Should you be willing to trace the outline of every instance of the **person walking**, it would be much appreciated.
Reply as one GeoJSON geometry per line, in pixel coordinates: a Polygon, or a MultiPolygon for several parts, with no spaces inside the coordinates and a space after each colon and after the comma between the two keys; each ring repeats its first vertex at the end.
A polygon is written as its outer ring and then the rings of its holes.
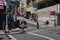
{"type": "Polygon", "coordinates": [[[27,28],[27,22],[23,20],[24,21],[19,22],[19,28],[22,29],[22,33],[24,33],[26,31],[23,29],[27,28]]]}
{"type": "Polygon", "coordinates": [[[39,15],[35,14],[34,20],[37,24],[37,29],[39,29],[39,27],[38,16],[39,15]]]}

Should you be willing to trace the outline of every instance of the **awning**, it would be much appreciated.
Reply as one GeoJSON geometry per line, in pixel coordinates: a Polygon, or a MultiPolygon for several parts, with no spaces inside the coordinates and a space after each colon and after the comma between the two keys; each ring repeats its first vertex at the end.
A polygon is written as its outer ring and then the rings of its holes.
{"type": "Polygon", "coordinates": [[[5,1],[6,0],[0,0],[0,5],[4,5],[5,1]]]}
{"type": "Polygon", "coordinates": [[[4,9],[4,6],[0,6],[0,9],[4,9]]]}
{"type": "Polygon", "coordinates": [[[4,6],[5,0],[0,0],[0,9],[4,9],[4,6]]]}

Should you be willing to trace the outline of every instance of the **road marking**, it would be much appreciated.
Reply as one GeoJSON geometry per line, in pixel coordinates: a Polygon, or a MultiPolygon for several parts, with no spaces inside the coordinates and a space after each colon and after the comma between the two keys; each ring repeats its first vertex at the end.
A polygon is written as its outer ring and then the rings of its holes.
{"type": "Polygon", "coordinates": [[[13,39],[11,40],[18,40],[16,38],[11,35],[7,35],[11,38],[13,39]]]}
{"type": "Polygon", "coordinates": [[[55,40],[55,39],[45,36],[37,34],[30,32],[26,33],[29,34],[41,37],[45,38],[49,40],[55,40]]]}
{"type": "Polygon", "coordinates": [[[42,30],[36,30],[34,31],[30,31],[33,32],[37,32],[42,30]]]}
{"type": "Polygon", "coordinates": [[[33,29],[33,27],[32,27],[28,28],[27,28],[24,30],[33,29]]]}
{"type": "Polygon", "coordinates": [[[38,30],[30,31],[31,32],[37,32],[45,30],[46,29],[42,29],[40,30],[39,28],[38,30]]]}

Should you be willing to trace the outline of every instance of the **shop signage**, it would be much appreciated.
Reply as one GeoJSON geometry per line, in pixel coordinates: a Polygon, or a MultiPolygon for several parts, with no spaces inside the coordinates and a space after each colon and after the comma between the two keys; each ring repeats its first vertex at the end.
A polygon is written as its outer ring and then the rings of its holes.
{"type": "Polygon", "coordinates": [[[56,11],[50,11],[51,16],[52,15],[56,14],[56,11]]]}

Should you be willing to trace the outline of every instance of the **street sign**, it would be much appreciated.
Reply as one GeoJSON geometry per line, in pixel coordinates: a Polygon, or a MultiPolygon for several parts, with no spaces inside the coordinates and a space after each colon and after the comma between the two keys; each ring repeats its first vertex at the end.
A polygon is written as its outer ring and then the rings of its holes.
{"type": "Polygon", "coordinates": [[[52,14],[50,18],[53,22],[55,20],[55,16],[53,15],[52,14]]]}

